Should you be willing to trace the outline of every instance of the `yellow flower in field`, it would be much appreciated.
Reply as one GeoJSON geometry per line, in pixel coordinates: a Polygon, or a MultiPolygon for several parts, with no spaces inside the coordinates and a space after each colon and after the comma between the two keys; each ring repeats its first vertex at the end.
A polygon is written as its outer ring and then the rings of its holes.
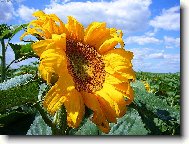
{"type": "Polygon", "coordinates": [[[116,118],[121,117],[125,114],[127,105],[131,103],[133,99],[133,91],[130,85],[130,81],[135,79],[135,74],[133,70],[131,61],[133,57],[133,53],[123,49],[124,44],[122,38],[122,31],[106,27],[106,23],[102,22],[92,22],[85,30],[81,23],[80,23],[74,18],[70,16],[68,18],[68,23],[64,24],[55,14],[46,14],[42,11],[38,11],[33,14],[37,19],[30,22],[27,31],[22,35],[21,39],[25,36],[29,34],[40,37],[39,41],[33,43],[32,47],[34,51],[40,58],[39,70],[41,77],[49,83],[55,75],[59,78],[46,95],[44,100],[43,105],[50,114],[54,115],[57,110],[63,105],[65,106],[67,113],[67,122],[69,126],[74,128],[78,127],[84,115],[86,106],[94,112],[93,115],[92,120],[102,131],[106,133],[110,131],[109,123],[111,122],[116,123],[116,118]],[[116,44],[121,44],[121,48],[115,48],[116,44]]]}
{"type": "Polygon", "coordinates": [[[147,91],[148,92],[152,91],[150,89],[150,85],[147,83],[149,82],[143,81],[143,83],[147,91]]]}

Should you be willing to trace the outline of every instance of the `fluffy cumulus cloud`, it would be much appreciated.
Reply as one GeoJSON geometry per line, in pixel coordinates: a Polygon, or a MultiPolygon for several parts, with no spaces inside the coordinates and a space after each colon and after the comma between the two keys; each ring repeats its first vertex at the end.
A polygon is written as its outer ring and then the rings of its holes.
{"type": "Polygon", "coordinates": [[[165,54],[164,56],[164,60],[159,62],[160,63],[155,64],[158,65],[153,69],[156,71],[158,71],[158,68],[161,69],[161,72],[179,72],[180,70],[180,54],[165,54]]]}
{"type": "Polygon", "coordinates": [[[145,48],[133,48],[129,50],[134,53],[133,64],[134,70],[139,71],[157,72],[179,72],[180,70],[180,56],[179,54],[175,54],[165,53],[165,51],[156,49],[147,48],[143,47],[145,48]]]}
{"type": "Polygon", "coordinates": [[[176,38],[165,36],[164,37],[165,47],[168,48],[174,48],[175,47],[180,48],[180,38],[176,38]]]}
{"type": "Polygon", "coordinates": [[[150,21],[150,25],[157,29],[172,30],[179,30],[180,28],[180,7],[178,6],[174,6],[176,7],[173,7],[169,9],[165,10],[165,8],[162,12],[161,15],[157,16],[153,19],[150,21]]]}
{"type": "Polygon", "coordinates": [[[127,38],[126,37],[125,42],[126,44],[130,44],[135,43],[140,45],[151,44],[158,44],[162,42],[162,41],[154,37],[150,36],[132,36],[127,38]]]}
{"type": "Polygon", "coordinates": [[[145,48],[134,48],[128,49],[134,53],[134,60],[139,61],[143,62],[141,61],[145,60],[154,59],[155,57],[155,59],[159,58],[164,59],[165,55],[163,50],[154,49],[143,47],[145,48]]]}
{"type": "Polygon", "coordinates": [[[149,5],[150,7],[151,1],[151,0],[116,0],[112,1],[103,1],[89,2],[91,1],[83,2],[67,2],[61,3],[51,2],[51,4],[47,6],[44,10],[46,13],[54,13],[58,15],[63,21],[67,21],[67,16],[70,15],[74,16],[77,19],[83,24],[86,26],[91,22],[96,21],[106,21],[109,27],[114,27],[125,30],[123,31],[126,32],[131,32],[143,30],[148,25],[148,21],[150,14],[149,5]]]}
{"type": "Polygon", "coordinates": [[[32,14],[33,12],[37,10],[36,9],[27,7],[27,6],[22,5],[18,8],[17,12],[17,16],[21,18],[20,19],[27,22],[33,19],[35,18],[32,16],[32,14]]]}
{"type": "Polygon", "coordinates": [[[0,23],[6,23],[11,20],[13,19],[14,14],[14,10],[13,3],[11,1],[1,0],[0,3],[0,23]]]}

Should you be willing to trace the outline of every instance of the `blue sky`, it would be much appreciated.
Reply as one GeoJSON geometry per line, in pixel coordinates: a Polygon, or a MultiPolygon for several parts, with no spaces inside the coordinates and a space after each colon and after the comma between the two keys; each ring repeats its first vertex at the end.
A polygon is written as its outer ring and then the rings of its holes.
{"type": "MultiPolygon", "coordinates": [[[[138,71],[153,72],[180,72],[180,0],[108,0],[93,0],[89,1],[81,0],[33,0],[9,0],[9,2],[6,0],[0,0],[0,23],[7,23],[12,25],[17,24],[27,23],[33,19],[32,13],[37,10],[42,10],[47,13],[56,13],[66,24],[68,14],[73,16],[86,26],[91,22],[96,21],[105,21],[108,27],[114,27],[118,29],[122,29],[124,33],[123,37],[125,44],[125,49],[132,51],[134,54],[133,64],[134,70],[138,71]]],[[[10,48],[7,52],[7,64],[14,58],[14,55],[10,48]]],[[[16,67],[22,64],[27,64],[31,61],[35,61],[31,58],[29,61],[25,61],[20,63],[14,64],[13,67],[16,67]]],[[[19,38],[21,33],[13,38],[12,42],[19,43],[19,38]]]]}

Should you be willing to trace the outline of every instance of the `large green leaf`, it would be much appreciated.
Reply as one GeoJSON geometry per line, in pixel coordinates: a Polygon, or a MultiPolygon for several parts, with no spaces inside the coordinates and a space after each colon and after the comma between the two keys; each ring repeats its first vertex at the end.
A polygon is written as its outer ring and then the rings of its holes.
{"type": "Polygon", "coordinates": [[[1,96],[0,103],[0,112],[3,111],[4,111],[13,107],[22,105],[28,103],[35,103],[37,100],[38,91],[39,87],[37,82],[30,79],[34,76],[27,74],[26,75],[18,76],[9,80],[5,82],[0,84],[0,98],[1,96]]]}
{"type": "Polygon", "coordinates": [[[88,118],[89,119],[85,119],[82,125],[82,126],[78,129],[74,131],[73,129],[70,133],[71,133],[75,135],[98,135],[99,134],[99,130],[95,124],[91,122],[92,121],[88,118]]]}
{"type": "Polygon", "coordinates": [[[0,83],[0,90],[7,90],[14,87],[27,83],[31,81],[33,77],[33,75],[31,74],[23,74],[25,75],[15,76],[15,77],[8,80],[2,83],[0,83]]]}
{"type": "Polygon", "coordinates": [[[142,120],[140,116],[136,110],[131,108],[129,108],[125,115],[121,118],[120,117],[117,121],[117,124],[113,124],[112,122],[111,127],[111,129],[109,133],[106,135],[146,135],[148,134],[148,130],[145,127],[145,125],[142,120]]]}
{"type": "Polygon", "coordinates": [[[33,57],[37,57],[34,53],[31,47],[31,43],[30,43],[23,45],[9,43],[9,44],[13,50],[15,55],[15,60],[22,60],[33,57]]]}
{"type": "Polygon", "coordinates": [[[29,25],[27,24],[21,24],[23,25],[19,25],[13,26],[13,29],[11,30],[12,36],[12,38],[15,34],[23,29],[24,29],[29,25]]]}
{"type": "Polygon", "coordinates": [[[28,129],[27,135],[52,135],[52,132],[50,127],[48,126],[47,125],[44,121],[40,115],[36,115],[35,120],[34,119],[32,126],[31,124],[29,131],[28,129]]]}

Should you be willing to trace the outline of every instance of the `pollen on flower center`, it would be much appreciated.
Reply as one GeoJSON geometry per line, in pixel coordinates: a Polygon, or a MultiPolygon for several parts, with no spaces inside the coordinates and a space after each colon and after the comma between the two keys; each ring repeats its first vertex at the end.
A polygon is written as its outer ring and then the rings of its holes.
{"type": "Polygon", "coordinates": [[[85,91],[91,93],[101,89],[105,79],[105,65],[100,54],[96,51],[94,47],[92,47],[89,45],[84,45],[83,43],[75,41],[76,40],[67,39],[66,42],[66,54],[68,58],[68,65],[67,67],[69,72],[72,76],[75,83],[75,86],[78,91],[85,91]]]}

